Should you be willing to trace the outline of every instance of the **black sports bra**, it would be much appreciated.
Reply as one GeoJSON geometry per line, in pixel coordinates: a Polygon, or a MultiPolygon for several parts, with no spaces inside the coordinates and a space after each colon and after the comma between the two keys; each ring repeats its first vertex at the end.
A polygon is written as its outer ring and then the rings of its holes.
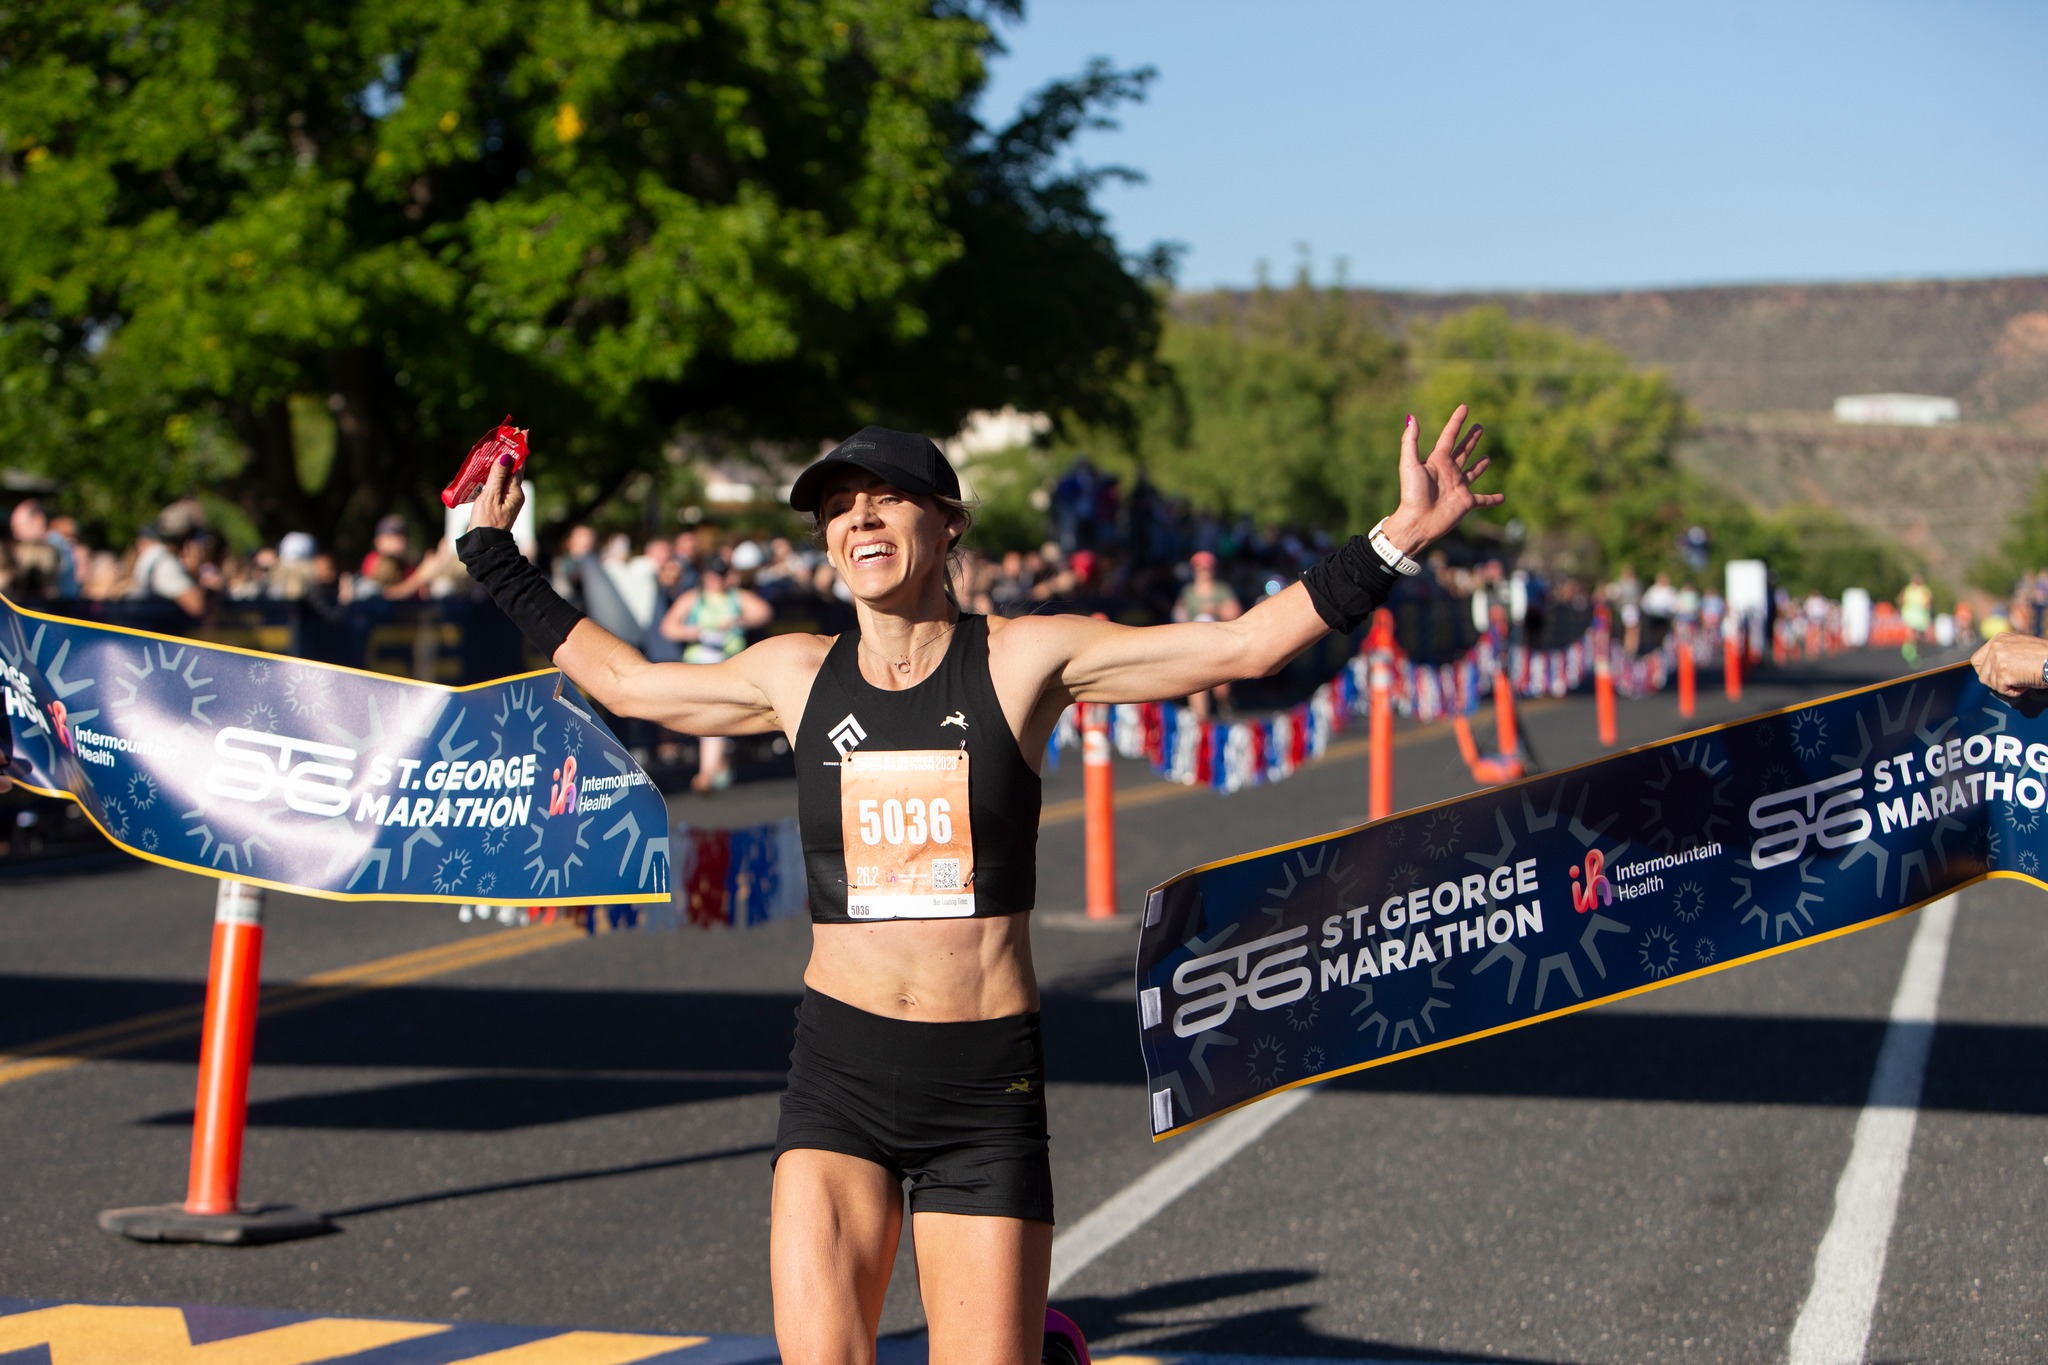
{"type": "Polygon", "coordinates": [[[806,861],[811,915],[819,923],[867,922],[885,919],[987,917],[1028,911],[1035,903],[1035,854],[1041,803],[1041,777],[1027,764],[996,697],[989,670],[987,617],[962,614],[934,673],[911,688],[895,691],[874,687],[858,672],[858,627],[838,635],[811,689],[795,742],[799,818],[806,861]]]}

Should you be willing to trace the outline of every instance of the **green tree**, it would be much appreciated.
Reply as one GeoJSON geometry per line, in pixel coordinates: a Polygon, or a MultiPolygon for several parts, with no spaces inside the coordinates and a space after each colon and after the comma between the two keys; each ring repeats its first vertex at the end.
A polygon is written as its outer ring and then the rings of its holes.
{"type": "Polygon", "coordinates": [[[1113,427],[1131,420],[1122,377],[1156,345],[1157,296],[1120,255],[1090,197],[1103,175],[1055,167],[1066,141],[1146,81],[1099,65],[1042,93],[1008,129],[986,130],[972,114],[1009,0],[344,0],[324,5],[25,0],[0,18],[0,436],[10,459],[67,476],[86,511],[116,535],[194,485],[239,505],[269,534],[298,525],[353,544],[394,504],[425,514],[465,445],[508,409],[535,430],[545,505],[576,515],[654,464],[675,433],[803,447],[869,419],[945,432],[970,408],[1008,403],[1113,427]]]}
{"type": "Polygon", "coordinates": [[[1861,587],[1880,600],[1893,600],[1914,573],[1925,573],[1925,563],[1880,534],[1849,521],[1830,508],[1797,502],[1764,514],[1739,503],[1724,502],[1716,508],[1704,495],[1698,520],[1713,529],[1718,562],[1734,558],[1760,558],[1768,564],[1779,585],[1798,597],[1815,592],[1837,599],[1848,587],[1861,587]]]}
{"type": "Polygon", "coordinates": [[[2036,573],[2048,565],[2048,472],[2044,472],[2038,479],[2027,503],[2014,514],[2006,536],[1996,550],[1981,557],[1971,568],[1969,577],[1972,584],[2000,597],[2009,595],[2020,578],[2036,573]]]}
{"type": "Polygon", "coordinates": [[[1397,500],[1395,454],[1401,419],[1402,349],[1373,314],[1357,307],[1341,287],[1318,288],[1303,269],[1290,288],[1181,297],[1177,300],[1161,338],[1158,366],[1133,375],[1129,392],[1139,420],[1130,435],[1090,431],[1079,441],[1113,468],[1143,469],[1162,488],[1219,515],[1249,516],[1261,524],[1341,529],[1381,515],[1397,500]]]}
{"type": "Polygon", "coordinates": [[[1483,306],[1416,330],[1412,356],[1419,419],[1429,433],[1462,401],[1487,430],[1481,450],[1494,461],[1486,480],[1508,498],[1493,516],[1517,520],[1541,543],[1547,541],[1570,569],[1587,573],[1631,562],[1642,573],[1670,562],[1678,535],[1692,521],[1672,454],[1690,419],[1684,399],[1662,373],[1638,371],[1627,358],[1606,345],[1538,324],[1512,321],[1500,308],[1483,306]]]}

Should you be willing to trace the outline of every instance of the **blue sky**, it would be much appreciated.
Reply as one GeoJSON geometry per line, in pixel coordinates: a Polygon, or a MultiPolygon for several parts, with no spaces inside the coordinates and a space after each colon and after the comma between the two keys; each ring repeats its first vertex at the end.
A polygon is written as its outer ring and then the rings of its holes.
{"type": "Polygon", "coordinates": [[[1401,288],[1599,288],[1717,282],[1860,279],[2048,272],[2048,3],[1804,3],[1537,3],[1333,0],[1028,0],[1024,22],[1002,28],[1010,53],[995,63],[982,115],[1000,123],[1029,91],[1098,55],[1160,72],[1147,102],[1124,110],[1119,131],[1085,136],[1078,157],[1142,169],[1148,183],[1101,191],[1121,243],[1133,251],[1161,238],[1183,242],[1182,287],[1249,284],[1263,261],[1277,279],[1292,275],[1305,245],[1324,280],[1342,259],[1353,283],[1401,288]]]}

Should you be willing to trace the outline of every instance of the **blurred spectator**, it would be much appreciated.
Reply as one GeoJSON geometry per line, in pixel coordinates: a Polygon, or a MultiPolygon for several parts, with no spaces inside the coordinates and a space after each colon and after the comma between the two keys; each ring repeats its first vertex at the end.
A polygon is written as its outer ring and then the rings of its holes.
{"type": "Polygon", "coordinates": [[[1648,588],[1644,590],[1640,604],[1643,615],[1667,624],[1679,615],[1680,596],[1677,589],[1671,582],[1668,574],[1658,573],[1648,588]]]}
{"type": "Polygon", "coordinates": [[[1901,620],[1909,633],[1902,645],[1902,655],[1909,664],[1917,661],[1919,644],[1927,638],[1932,628],[1932,592],[1919,573],[1915,573],[1899,595],[1898,604],[1901,620]]]}
{"type": "Polygon", "coordinates": [[[332,554],[322,551],[313,554],[305,593],[302,600],[306,607],[330,622],[339,621],[345,606],[352,600],[352,583],[341,573],[339,563],[332,554]]]}
{"type": "Polygon", "coordinates": [[[50,596],[68,598],[78,596],[78,569],[72,540],[53,526],[40,501],[32,496],[16,504],[10,516],[10,529],[15,551],[17,583],[21,583],[25,574],[32,571],[43,585],[38,592],[18,585],[16,591],[24,595],[50,596]]]}
{"type": "Polygon", "coordinates": [[[640,637],[639,624],[599,558],[596,532],[591,526],[581,524],[572,527],[554,567],[554,586],[565,598],[582,609],[601,627],[622,639],[630,641],[640,637]]]}
{"type": "MultiPolygon", "coordinates": [[[[190,538],[153,523],[138,534],[136,555],[126,596],[132,600],[162,599],[176,602],[188,616],[196,619],[205,613],[205,594],[183,564],[179,552],[190,538]]],[[[177,525],[190,525],[180,520],[177,525]]]]}
{"type": "Polygon", "coordinates": [[[59,563],[57,554],[53,547],[39,541],[9,540],[6,544],[6,588],[10,595],[20,600],[36,600],[56,597],[59,563]]]}
{"type": "Polygon", "coordinates": [[[1680,542],[1680,554],[1686,566],[1694,573],[1704,572],[1708,566],[1711,550],[1711,536],[1702,526],[1694,525],[1687,530],[1680,542]]]}
{"type": "Polygon", "coordinates": [[[787,537],[778,536],[772,539],[768,547],[765,561],[754,577],[755,588],[765,598],[773,602],[785,596],[803,591],[810,578],[810,567],[787,537]]]}
{"type": "Polygon", "coordinates": [[[1689,626],[1699,620],[1702,606],[1702,596],[1692,582],[1688,581],[1678,589],[1675,595],[1674,619],[1689,626]]]}
{"type": "Polygon", "coordinates": [[[453,541],[444,537],[419,563],[413,570],[397,583],[383,590],[383,596],[388,600],[435,598],[466,594],[471,582],[456,553],[453,541]]]}
{"type": "Polygon", "coordinates": [[[993,572],[989,586],[989,593],[994,610],[1000,614],[1011,615],[1028,610],[1033,579],[1025,565],[1025,555],[1012,549],[1004,555],[998,568],[993,572]]]}
{"type": "Polygon", "coordinates": [[[274,599],[299,600],[305,598],[312,585],[314,573],[314,557],[317,547],[314,537],[303,531],[295,531],[283,536],[278,545],[276,567],[271,571],[266,594],[274,599]]]}
{"type": "Polygon", "coordinates": [[[107,550],[96,550],[90,552],[81,587],[83,596],[89,600],[106,601],[117,600],[125,596],[127,584],[120,557],[107,550]]]}
{"type": "Polygon", "coordinates": [[[265,596],[278,559],[276,550],[265,545],[249,556],[231,555],[222,567],[225,584],[225,594],[230,600],[251,601],[265,596]]]}
{"type": "MultiPolygon", "coordinates": [[[[758,594],[738,586],[727,562],[713,557],[702,566],[700,585],[679,597],[661,623],[661,634],[683,645],[683,663],[714,664],[729,659],[746,646],[746,631],[766,625],[773,617],[772,609],[758,594]]],[[[727,759],[727,743],[722,737],[700,737],[699,771],[691,785],[698,792],[721,790],[731,784],[732,776],[727,759]]]]}
{"type": "Polygon", "coordinates": [[[223,546],[217,537],[202,525],[192,530],[178,547],[178,559],[190,577],[211,597],[226,596],[227,578],[221,560],[223,546]]]}
{"type": "MultiPolygon", "coordinates": [[[[1197,551],[1189,560],[1190,580],[1177,599],[1173,611],[1174,620],[1184,622],[1215,622],[1236,620],[1243,611],[1235,590],[1217,577],[1217,556],[1210,551],[1197,551]]],[[[1216,709],[1227,711],[1230,703],[1230,687],[1226,684],[1210,690],[1193,694],[1188,698],[1190,708],[1199,718],[1206,719],[1211,715],[1213,694],[1216,709]]]]}
{"type": "Polygon", "coordinates": [[[1605,594],[1614,610],[1622,629],[1622,639],[1625,652],[1632,656],[1639,652],[1641,643],[1641,603],[1642,587],[1631,565],[1624,565],[1618,577],[1606,587],[1605,594]]]}
{"type": "MultiPolygon", "coordinates": [[[[659,601],[659,564],[646,553],[634,554],[629,536],[615,533],[606,543],[600,562],[635,624],[635,633],[622,637],[630,641],[641,641],[658,622],[657,609],[659,601]]],[[[668,547],[662,543],[662,557],[666,559],[668,547]]]]}
{"type": "Polygon", "coordinates": [[[368,591],[382,594],[397,587],[411,575],[416,565],[411,552],[409,529],[402,515],[390,514],[380,519],[376,525],[372,549],[363,556],[358,572],[368,591]]]}
{"type": "Polygon", "coordinates": [[[1051,494],[1051,508],[1059,549],[1068,554],[1093,543],[1094,535],[1093,523],[1098,495],[1098,480],[1091,461],[1084,455],[1077,458],[1055,484],[1051,494]]]}
{"type": "Polygon", "coordinates": [[[1483,634],[1492,629],[1495,608],[1506,611],[1510,605],[1507,585],[1503,567],[1499,560],[1489,560],[1475,569],[1470,576],[1468,584],[1470,614],[1475,632],[1483,634]]]}

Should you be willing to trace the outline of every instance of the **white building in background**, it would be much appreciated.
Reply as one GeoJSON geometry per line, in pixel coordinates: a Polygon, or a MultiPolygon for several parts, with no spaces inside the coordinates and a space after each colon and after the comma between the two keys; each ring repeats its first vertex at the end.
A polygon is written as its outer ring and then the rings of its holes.
{"type": "Polygon", "coordinates": [[[1945,397],[1897,393],[1880,393],[1840,396],[1834,402],[1834,415],[1837,421],[1847,423],[1886,425],[1934,426],[1958,421],[1961,415],[1958,400],[1945,397]]]}
{"type": "Polygon", "coordinates": [[[959,432],[952,438],[942,443],[945,454],[961,476],[963,497],[974,499],[972,467],[978,456],[1030,445],[1052,427],[1050,416],[1042,413],[1022,413],[1010,406],[997,411],[977,411],[970,413],[959,432]]]}

